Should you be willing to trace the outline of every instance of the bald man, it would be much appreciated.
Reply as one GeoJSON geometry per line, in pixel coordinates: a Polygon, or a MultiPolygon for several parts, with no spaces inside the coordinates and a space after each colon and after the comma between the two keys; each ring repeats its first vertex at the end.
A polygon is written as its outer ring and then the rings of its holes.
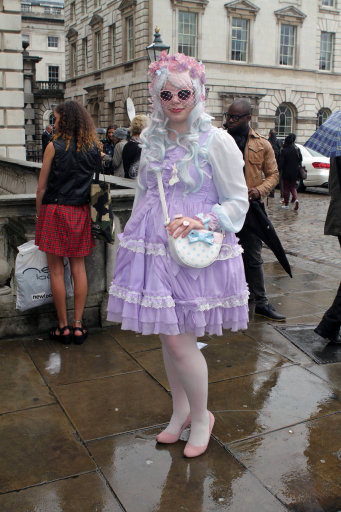
{"type": "MultiPolygon", "coordinates": [[[[252,111],[250,102],[246,99],[241,98],[234,101],[225,114],[226,120],[224,126],[235,140],[244,157],[245,165],[244,171],[250,201],[263,201],[275,187],[279,180],[279,175],[275,155],[271,145],[265,138],[253,130],[250,125],[252,111]]],[[[262,254],[262,241],[252,228],[248,227],[247,222],[237,235],[244,250],[243,256],[246,278],[248,283],[251,296],[255,301],[255,314],[276,321],[284,321],[285,317],[277,312],[269,302],[265,291],[262,254]]]]}

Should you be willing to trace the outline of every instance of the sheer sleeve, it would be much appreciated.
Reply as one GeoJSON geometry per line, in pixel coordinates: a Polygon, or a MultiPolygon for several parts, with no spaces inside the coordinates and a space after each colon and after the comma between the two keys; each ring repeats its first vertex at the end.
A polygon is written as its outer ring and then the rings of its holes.
{"type": "Polygon", "coordinates": [[[221,229],[232,232],[239,232],[244,224],[245,217],[249,207],[248,192],[243,171],[244,161],[241,153],[234,140],[227,132],[220,129],[215,129],[215,133],[210,142],[208,149],[208,158],[212,168],[213,180],[217,190],[219,199],[219,203],[215,204],[212,209],[212,213],[218,218],[221,229]]]}

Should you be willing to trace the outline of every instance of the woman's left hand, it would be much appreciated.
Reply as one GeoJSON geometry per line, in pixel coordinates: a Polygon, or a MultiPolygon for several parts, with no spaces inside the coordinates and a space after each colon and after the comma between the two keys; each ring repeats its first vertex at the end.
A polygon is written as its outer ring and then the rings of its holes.
{"type": "Polygon", "coordinates": [[[189,232],[193,229],[204,229],[204,226],[202,222],[189,217],[182,217],[180,218],[175,218],[167,227],[169,234],[175,238],[177,238],[180,236],[184,237],[188,235],[189,232]]]}

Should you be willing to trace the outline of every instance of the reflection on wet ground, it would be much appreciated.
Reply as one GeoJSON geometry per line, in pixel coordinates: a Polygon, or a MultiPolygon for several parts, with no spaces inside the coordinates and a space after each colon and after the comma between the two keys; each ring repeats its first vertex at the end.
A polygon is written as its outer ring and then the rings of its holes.
{"type": "MultiPolygon", "coordinates": [[[[198,459],[187,460],[182,456],[187,430],[175,445],[158,446],[154,439],[171,414],[171,401],[157,336],[144,337],[112,327],[92,333],[84,345],[66,347],[45,339],[5,340],[0,343],[0,512],[286,512],[340,512],[341,505],[341,363],[319,365],[275,329],[273,324],[255,316],[250,304],[250,325],[245,332],[202,338],[209,369],[209,408],[215,413],[216,421],[208,452],[198,459]]],[[[292,257],[294,279],[290,279],[264,250],[266,282],[272,303],[288,317],[283,326],[316,325],[335,294],[336,286],[335,275],[292,257]]],[[[318,340],[323,351],[325,342],[318,340]]],[[[287,210],[284,215],[297,215],[287,210]]]]}

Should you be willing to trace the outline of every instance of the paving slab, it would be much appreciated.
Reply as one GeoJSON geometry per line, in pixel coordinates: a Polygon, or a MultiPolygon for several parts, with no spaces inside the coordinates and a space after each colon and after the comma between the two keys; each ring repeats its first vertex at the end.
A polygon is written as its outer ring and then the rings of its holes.
{"type": "MultiPolygon", "coordinates": [[[[336,363],[332,364],[319,365],[315,364],[307,367],[307,369],[327,382],[332,386],[337,389],[341,391],[341,363],[336,363]]],[[[341,347],[339,347],[338,350],[341,351],[341,347]]]]}
{"type": "Polygon", "coordinates": [[[113,339],[107,332],[103,331],[91,335],[83,345],[76,345],[72,344],[67,346],[49,340],[27,342],[26,347],[33,360],[46,380],[52,387],[57,385],[66,384],[108,376],[114,375],[131,371],[137,371],[141,368],[134,361],[113,339]]]}
{"type": "Polygon", "coordinates": [[[144,336],[128,330],[121,330],[119,326],[114,326],[109,328],[108,332],[127,352],[131,353],[160,348],[161,344],[159,336],[155,335],[144,336]]]}
{"type": "Polygon", "coordinates": [[[89,440],[164,423],[169,420],[171,413],[171,399],[167,392],[160,387],[153,379],[142,371],[110,377],[55,387],[55,393],[66,412],[84,440],[89,440]]]}
{"type": "Polygon", "coordinates": [[[260,484],[258,480],[232,457],[223,447],[211,439],[209,449],[203,456],[189,461],[182,456],[185,443],[181,442],[168,446],[157,445],[155,441],[156,429],[106,439],[89,443],[88,447],[96,462],[101,468],[126,510],[130,512],[169,512],[173,511],[190,512],[237,512],[254,510],[253,506],[257,502],[257,510],[264,512],[285,512],[286,508],[260,484]]]}
{"type": "Polygon", "coordinates": [[[47,404],[55,403],[55,399],[46,386],[41,376],[27,353],[21,343],[17,341],[9,341],[7,342],[0,342],[0,414],[2,413],[24,409],[47,404]]]}
{"type": "MultiPolygon", "coordinates": [[[[341,479],[340,475],[341,447],[341,413],[330,415],[286,429],[279,430],[260,437],[229,445],[229,449],[239,461],[243,463],[270,491],[292,510],[297,511],[316,512],[337,511],[341,509],[341,479]]],[[[322,404],[322,412],[326,412],[322,404]]]]}
{"type": "Polygon", "coordinates": [[[269,294],[287,293],[301,291],[305,291],[309,292],[319,290],[324,290],[332,288],[335,283],[334,279],[326,279],[317,274],[309,272],[310,273],[303,273],[293,274],[293,279],[288,276],[265,276],[265,284],[268,295],[269,294]]]}
{"type": "Polygon", "coordinates": [[[94,470],[95,466],[85,448],[77,438],[73,429],[58,405],[51,405],[3,415],[0,418],[0,451],[1,455],[0,472],[0,493],[22,489],[26,487],[94,470]]]}
{"type": "Polygon", "coordinates": [[[11,493],[4,495],[0,495],[0,508],[1,512],[122,512],[122,509],[112,492],[111,493],[105,482],[97,473],[90,473],[26,489],[19,492],[11,493]]]}
{"type": "Polygon", "coordinates": [[[300,366],[293,366],[216,383],[209,384],[209,409],[216,412],[215,435],[223,444],[243,439],[312,419],[325,414],[329,414],[341,411],[341,398],[330,385],[300,366]]]}

